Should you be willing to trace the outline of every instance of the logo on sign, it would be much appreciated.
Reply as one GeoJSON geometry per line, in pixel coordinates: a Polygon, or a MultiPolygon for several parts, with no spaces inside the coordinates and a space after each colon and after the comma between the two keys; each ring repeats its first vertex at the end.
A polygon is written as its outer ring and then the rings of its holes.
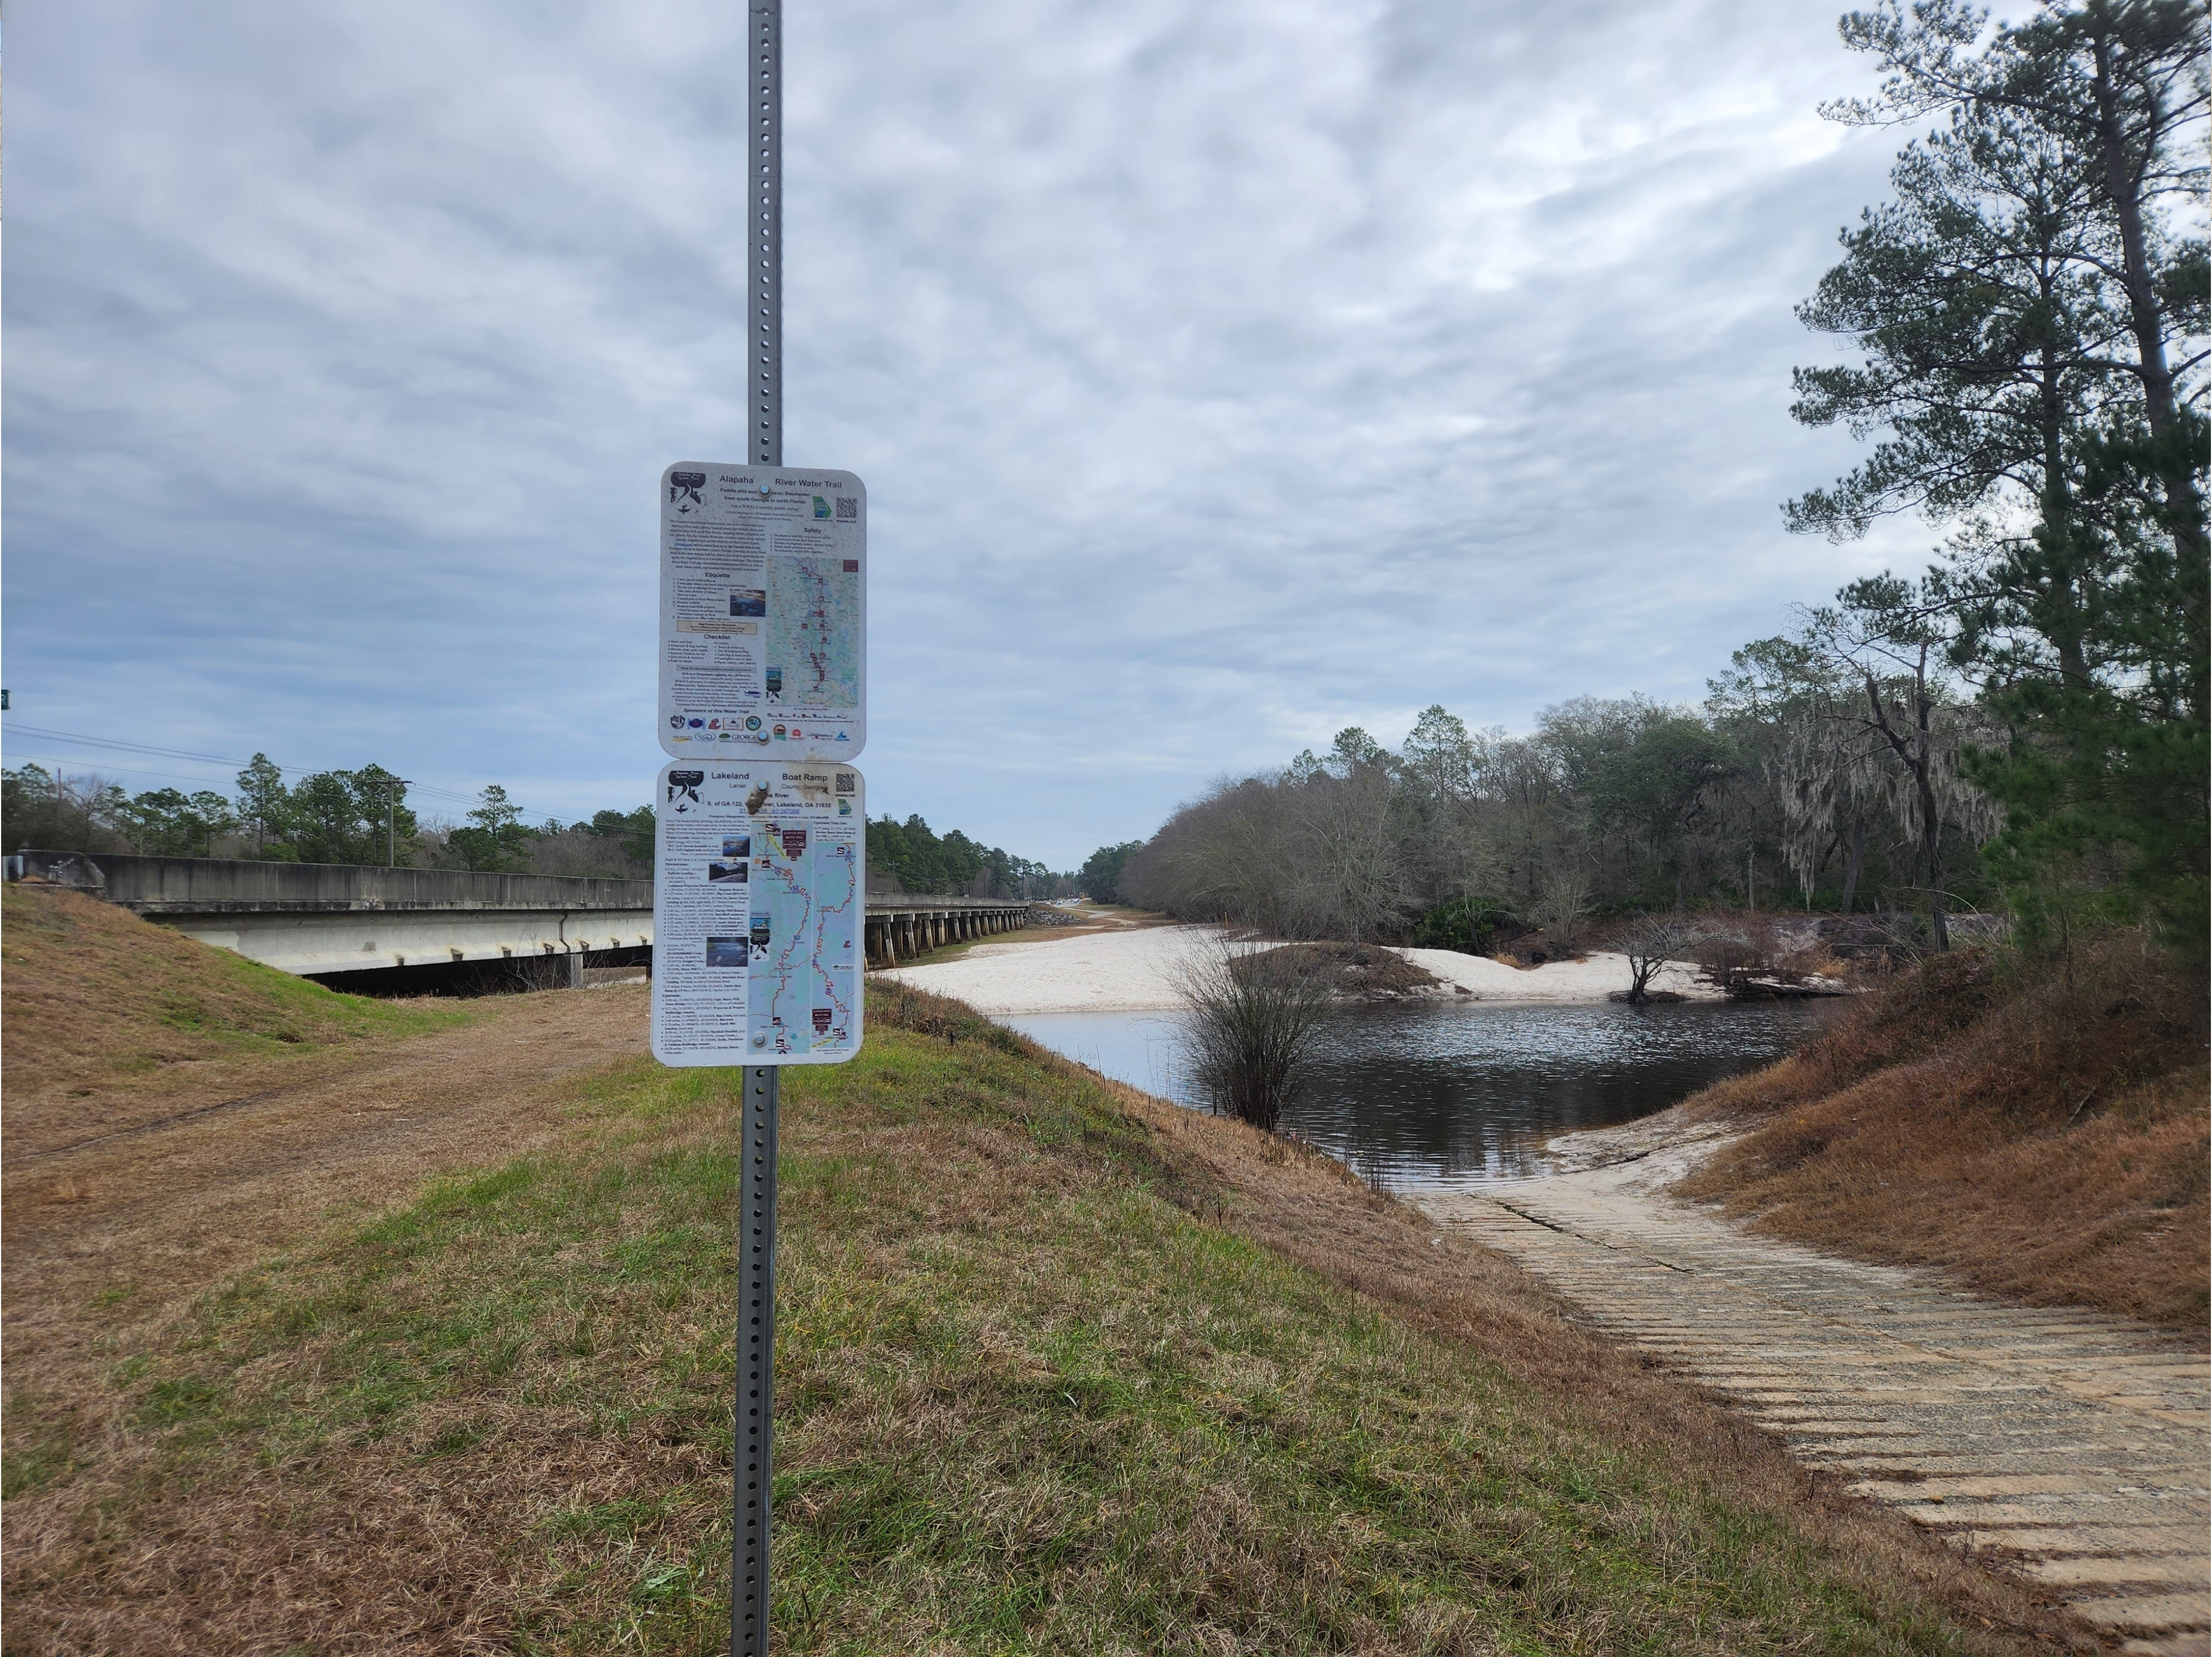
{"type": "Polygon", "coordinates": [[[668,774],[666,789],[668,800],[680,811],[688,810],[690,806],[701,804],[699,790],[705,780],[705,771],[694,769],[672,770],[668,774]]]}
{"type": "Polygon", "coordinates": [[[707,481],[705,473],[696,471],[672,471],[669,475],[669,498],[680,513],[703,508],[702,491],[707,481]]]}

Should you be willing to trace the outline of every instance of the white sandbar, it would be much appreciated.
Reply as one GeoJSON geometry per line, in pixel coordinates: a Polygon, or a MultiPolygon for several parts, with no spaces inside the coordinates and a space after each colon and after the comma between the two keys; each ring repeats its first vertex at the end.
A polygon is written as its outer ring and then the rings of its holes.
{"type": "MultiPolygon", "coordinates": [[[[980,944],[956,960],[872,974],[963,1001],[986,1015],[1013,1015],[1095,1011],[1158,1011],[1177,1009],[1176,975],[1181,965],[1211,938],[1211,928],[1173,926],[1037,941],[980,944]]],[[[1626,956],[1595,953],[1583,960],[1522,969],[1504,962],[1443,950],[1409,948],[1396,951],[1468,996],[1443,993],[1448,999],[1564,1004],[1601,1002],[1632,983],[1626,956]]],[[[1721,999],[1721,991],[1697,980],[1695,967],[1669,962],[1650,986],[1696,999],[1721,999]]]]}

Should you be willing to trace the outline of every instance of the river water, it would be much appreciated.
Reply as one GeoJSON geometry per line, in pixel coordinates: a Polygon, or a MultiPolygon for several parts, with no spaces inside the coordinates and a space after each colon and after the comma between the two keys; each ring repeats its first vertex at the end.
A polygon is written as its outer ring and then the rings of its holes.
{"type": "MultiPolygon", "coordinates": [[[[1561,1132],[1617,1124],[1665,1108],[1717,1079],[1763,1065],[1787,1052],[1843,1005],[1840,1001],[1765,1003],[1689,1003],[1645,1007],[1484,1003],[1364,1006],[1331,1018],[1310,1083],[1285,1119],[1284,1127],[1395,1187],[1464,1187],[1529,1176],[1548,1168],[1541,1141],[1561,1132]]],[[[999,1021],[1106,1075],[1185,1104],[1200,1104],[1185,1079],[1177,1021],[1173,1014],[1091,1012],[1006,1017],[999,1021]]]]}

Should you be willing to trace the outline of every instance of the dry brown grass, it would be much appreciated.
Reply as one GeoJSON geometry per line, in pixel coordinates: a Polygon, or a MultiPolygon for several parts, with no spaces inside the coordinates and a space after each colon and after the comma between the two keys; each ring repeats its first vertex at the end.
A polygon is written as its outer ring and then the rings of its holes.
{"type": "Polygon", "coordinates": [[[462,1023],[468,1014],[418,1003],[376,1002],[336,993],[139,919],[128,911],[66,889],[12,883],[0,898],[0,986],[8,1111],[0,1138],[9,1156],[99,1132],[130,1128],[207,1102],[209,1090],[241,1092],[312,1072],[333,1053],[462,1023]]]}
{"type": "Polygon", "coordinates": [[[1972,950],[1933,959],[1859,1005],[1802,1051],[1764,1071],[1717,1084],[1680,1108],[1690,1118],[1740,1117],[1750,1127],[1679,1187],[1685,1195],[1717,1200],[1763,1230],[1860,1259],[1942,1266],[1977,1290],[2025,1303],[2080,1305],[2197,1331],[2208,1324],[2208,1117],[2203,987],[2172,970],[2142,938],[2124,935],[2075,952],[2070,962],[2023,963],[1972,950]]]}
{"type": "MultiPolygon", "coordinates": [[[[787,1320],[780,1357],[787,1639],[802,1649],[1009,1649],[1022,1630],[961,1623],[960,1593],[990,1587],[1048,1629],[1035,1648],[1444,1651],[1671,1649],[2013,1652],[2073,1638],[2034,1594],[1984,1575],[1893,1514],[1850,1497],[1721,1407],[1589,1332],[1509,1262],[1450,1237],[1306,1148],[1097,1081],[954,1004],[908,991],[874,999],[879,1036],[854,1064],[786,1084],[787,1320]],[[1406,1508],[1407,1549],[1455,1524],[1493,1561],[1485,1593],[1528,1635],[1436,1605],[1395,1626],[1380,1593],[1346,1617],[1347,1562],[1374,1557],[1391,1515],[1472,1452],[1501,1502],[1406,1508]],[[1152,1406],[1215,1418],[1206,1461],[1186,1522],[1157,1525],[1131,1564],[1111,1548],[1116,1512],[1170,1495],[1164,1463],[1138,1461],[1121,1403],[1182,1364],[1209,1377],[1152,1406]],[[1286,1373],[1183,1319],[1188,1287],[1226,1272],[1249,1317],[1279,1327],[1286,1373]],[[1324,1326],[1334,1355],[1407,1387],[1474,1353],[1504,1372],[1504,1391],[1468,1364],[1455,1404],[1388,1387],[1339,1407],[1353,1375],[1289,1362],[1324,1326]],[[1358,1433],[1376,1448],[1294,1508],[1237,1472],[1233,1448],[1256,1445],[1283,1480],[1358,1433]],[[1133,1584],[1182,1619],[1144,1642],[1079,1620],[1117,1614],[1133,1584]],[[1360,1297],[1358,1317],[1267,1259],[1287,1260],[1360,1297]],[[1332,1520],[1325,1501],[1371,1490],[1376,1514],[1332,1520]],[[1447,1409],[1459,1436],[1391,1437],[1447,1409]],[[1656,1574],[1606,1585],[1595,1558],[1656,1574]],[[1756,1602],[1761,1583],[1820,1599],[1756,1602]],[[1103,1498],[1085,1479],[1137,1468],[1103,1498]],[[1160,1218],[1158,1196],[1203,1223],[1160,1218]]],[[[9,1454],[49,1458],[9,1508],[9,1652],[373,1652],[714,1648],[728,1473],[730,1119],[726,1073],[663,1071],[638,1056],[645,997],[626,990],[515,998],[274,1103],[70,1155],[123,1197],[9,1209],[9,1454]],[[497,1166],[500,1172],[422,1188],[434,1168],[497,1166]]],[[[1449,1587],[1408,1576],[1391,1595],[1449,1587]]]]}

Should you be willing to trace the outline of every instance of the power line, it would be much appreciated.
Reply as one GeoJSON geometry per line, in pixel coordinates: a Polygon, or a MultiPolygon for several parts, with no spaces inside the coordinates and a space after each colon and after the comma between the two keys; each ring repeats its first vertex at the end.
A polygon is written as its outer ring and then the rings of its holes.
{"type": "Polygon", "coordinates": [[[151,746],[15,723],[7,728],[10,733],[18,732],[35,737],[68,740],[105,748],[112,748],[167,757],[194,760],[222,764],[245,766],[252,762],[225,756],[151,746]]]}

